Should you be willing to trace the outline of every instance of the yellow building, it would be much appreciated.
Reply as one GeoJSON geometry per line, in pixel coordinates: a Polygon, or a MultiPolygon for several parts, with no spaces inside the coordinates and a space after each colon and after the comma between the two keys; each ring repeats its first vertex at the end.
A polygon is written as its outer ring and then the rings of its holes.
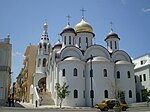
{"type": "Polygon", "coordinates": [[[7,99],[10,91],[11,77],[11,66],[12,50],[12,44],[10,44],[10,41],[9,34],[6,38],[2,39],[0,39],[0,104],[1,104],[3,103],[4,105],[4,101],[5,103],[7,99]]]}
{"type": "Polygon", "coordinates": [[[22,73],[22,84],[21,84],[23,91],[22,89],[23,94],[22,99],[23,100],[26,102],[29,102],[30,91],[30,87],[32,83],[33,85],[33,73],[35,73],[36,63],[36,62],[37,46],[32,45],[30,44],[26,49],[24,56],[25,56],[24,63],[24,67],[22,73]]]}
{"type": "Polygon", "coordinates": [[[23,95],[23,90],[22,86],[23,82],[23,73],[22,75],[23,71],[23,68],[22,68],[20,73],[17,77],[16,80],[17,78],[15,85],[14,89],[15,87],[14,96],[15,100],[22,101],[23,97],[22,99],[23,95]]]}

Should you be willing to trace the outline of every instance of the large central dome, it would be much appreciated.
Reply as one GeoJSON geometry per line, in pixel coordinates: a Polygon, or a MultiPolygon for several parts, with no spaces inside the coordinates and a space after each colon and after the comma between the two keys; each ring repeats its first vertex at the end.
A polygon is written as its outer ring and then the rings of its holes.
{"type": "Polygon", "coordinates": [[[81,21],[81,22],[77,24],[74,28],[76,32],[77,33],[82,32],[86,32],[93,33],[93,30],[90,24],[84,21],[83,17],[81,21]]]}

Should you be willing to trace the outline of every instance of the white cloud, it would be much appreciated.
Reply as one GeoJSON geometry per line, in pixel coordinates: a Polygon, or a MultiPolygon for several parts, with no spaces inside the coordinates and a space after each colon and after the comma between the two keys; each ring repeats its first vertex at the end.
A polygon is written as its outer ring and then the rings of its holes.
{"type": "Polygon", "coordinates": [[[11,54],[15,57],[20,56],[24,58],[24,54],[20,52],[17,51],[17,52],[11,54]]]}
{"type": "Polygon", "coordinates": [[[150,12],[150,8],[144,9],[143,7],[142,11],[145,12],[150,12]]]}

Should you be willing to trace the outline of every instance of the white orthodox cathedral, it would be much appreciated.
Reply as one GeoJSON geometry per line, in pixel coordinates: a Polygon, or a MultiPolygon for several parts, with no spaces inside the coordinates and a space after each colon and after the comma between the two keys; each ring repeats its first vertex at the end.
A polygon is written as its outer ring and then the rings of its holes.
{"type": "MultiPolygon", "coordinates": [[[[108,98],[115,98],[119,91],[124,91],[125,95],[125,100],[128,104],[136,101],[135,85],[134,76],[134,64],[133,64],[130,56],[124,51],[119,49],[119,43],[120,39],[117,34],[113,32],[112,27],[110,32],[106,35],[105,40],[107,44],[107,48],[103,47],[102,45],[94,44],[93,39],[94,41],[95,35],[91,25],[84,20],[83,16],[82,19],[74,28],[71,27],[69,21],[65,28],[64,28],[60,34],[62,38],[62,42],[59,41],[52,47],[49,40],[48,31],[47,33],[48,27],[47,23],[44,24],[44,30],[39,43],[38,47],[38,51],[36,59],[36,72],[33,74],[34,78],[33,84],[30,89],[30,100],[33,104],[36,100],[40,103],[40,96],[38,92],[37,93],[37,88],[44,84],[46,88],[46,94],[50,93],[51,99],[53,101],[53,105],[59,105],[59,100],[57,96],[57,92],[55,88],[56,83],[60,83],[61,86],[65,81],[69,87],[70,94],[64,99],[63,104],[65,106],[91,106],[93,101],[93,105],[100,103],[103,99],[108,98]]],[[[43,99],[43,101],[48,99],[47,98],[43,99]]]]}

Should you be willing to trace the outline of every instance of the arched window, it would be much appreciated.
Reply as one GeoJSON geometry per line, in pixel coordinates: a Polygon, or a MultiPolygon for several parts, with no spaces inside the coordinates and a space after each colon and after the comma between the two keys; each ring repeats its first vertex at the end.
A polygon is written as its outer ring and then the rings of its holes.
{"type": "Polygon", "coordinates": [[[69,36],[69,44],[71,44],[71,36],[69,36]]]}
{"type": "Polygon", "coordinates": [[[77,69],[75,68],[74,67],[74,71],[73,75],[76,76],[77,76],[77,69]]]}
{"type": "Polygon", "coordinates": [[[117,49],[117,42],[115,40],[115,49],[117,49]]]}
{"type": "Polygon", "coordinates": [[[121,72],[117,71],[117,79],[120,79],[120,73],[121,72]]]}
{"type": "Polygon", "coordinates": [[[129,90],[129,98],[132,98],[132,92],[133,91],[129,90]]]}
{"type": "Polygon", "coordinates": [[[108,90],[105,90],[104,93],[104,98],[108,98],[108,90]]]}
{"type": "Polygon", "coordinates": [[[43,60],[43,67],[46,67],[46,61],[47,61],[45,57],[43,60]]]}
{"type": "Polygon", "coordinates": [[[86,36],[86,41],[87,47],[88,49],[88,38],[86,36]]]}
{"type": "Polygon", "coordinates": [[[41,42],[39,45],[40,48],[42,48],[41,42]]]}
{"type": "Polygon", "coordinates": [[[64,36],[64,43],[66,46],[66,36],[64,36]]]}
{"type": "Polygon", "coordinates": [[[45,42],[43,45],[45,50],[46,50],[47,44],[45,42]]]}
{"type": "Polygon", "coordinates": [[[62,74],[63,78],[65,75],[65,69],[63,69],[62,74]]]}
{"type": "Polygon", "coordinates": [[[74,98],[78,98],[78,92],[75,88],[74,93],[74,98]]]}
{"type": "Polygon", "coordinates": [[[112,50],[112,41],[110,41],[110,47],[112,50]]]}
{"type": "Polygon", "coordinates": [[[103,71],[104,77],[107,77],[107,70],[105,68],[103,71]]]}
{"type": "Polygon", "coordinates": [[[41,59],[38,59],[38,63],[37,67],[40,67],[41,63],[41,59]]]}
{"type": "Polygon", "coordinates": [[[131,78],[130,71],[127,72],[128,78],[131,78]]]}
{"type": "Polygon", "coordinates": [[[79,48],[81,48],[81,36],[79,39],[79,48]]]}

